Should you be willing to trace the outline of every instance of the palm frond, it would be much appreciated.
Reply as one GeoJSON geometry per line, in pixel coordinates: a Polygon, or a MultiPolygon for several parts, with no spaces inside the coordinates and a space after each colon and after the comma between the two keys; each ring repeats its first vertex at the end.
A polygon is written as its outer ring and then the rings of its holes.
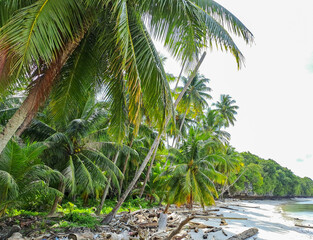
{"type": "Polygon", "coordinates": [[[11,71],[17,71],[17,77],[24,71],[27,72],[34,61],[38,67],[40,59],[45,63],[49,64],[56,56],[59,51],[64,45],[64,43],[71,39],[73,40],[77,30],[83,28],[83,24],[85,20],[85,12],[82,4],[72,0],[65,1],[61,0],[38,0],[32,4],[22,8],[11,18],[9,22],[1,28],[0,35],[0,41],[6,43],[1,45],[1,49],[10,49],[10,54],[14,60],[11,66],[11,71]]]}

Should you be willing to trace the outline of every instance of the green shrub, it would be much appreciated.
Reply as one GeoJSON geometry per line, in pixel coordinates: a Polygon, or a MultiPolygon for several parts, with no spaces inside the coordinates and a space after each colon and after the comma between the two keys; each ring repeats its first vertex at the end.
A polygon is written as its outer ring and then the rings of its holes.
{"type": "Polygon", "coordinates": [[[65,215],[64,218],[67,221],[74,224],[76,226],[80,226],[84,227],[93,228],[97,225],[100,224],[100,221],[96,218],[90,215],[91,214],[84,213],[72,212],[70,213],[65,215]]]}

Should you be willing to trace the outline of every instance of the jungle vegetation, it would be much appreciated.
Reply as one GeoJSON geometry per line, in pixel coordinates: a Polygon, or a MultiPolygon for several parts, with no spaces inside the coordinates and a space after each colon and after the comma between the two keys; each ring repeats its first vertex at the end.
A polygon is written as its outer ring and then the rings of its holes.
{"type": "Polygon", "coordinates": [[[253,191],[259,194],[296,195],[312,195],[313,182],[309,179],[300,179],[278,165],[265,164],[246,153],[239,153],[231,146],[228,128],[235,125],[238,107],[234,99],[225,93],[216,102],[211,96],[210,80],[198,71],[208,49],[219,49],[231,53],[240,68],[245,59],[231,36],[239,37],[248,44],[253,43],[253,35],[238,18],[215,1],[187,0],[79,0],[0,0],[0,216],[19,210],[40,211],[50,215],[61,209],[61,203],[74,203],[94,207],[97,214],[108,213],[101,223],[108,223],[127,200],[145,198],[149,203],[187,205],[192,208],[193,204],[210,205],[227,191],[243,191],[246,180],[253,183],[253,191]],[[164,60],[155,48],[153,39],[162,42],[169,52],[181,65],[181,73],[178,77],[165,73],[164,60]],[[283,180],[285,190],[280,188],[283,180]]]}

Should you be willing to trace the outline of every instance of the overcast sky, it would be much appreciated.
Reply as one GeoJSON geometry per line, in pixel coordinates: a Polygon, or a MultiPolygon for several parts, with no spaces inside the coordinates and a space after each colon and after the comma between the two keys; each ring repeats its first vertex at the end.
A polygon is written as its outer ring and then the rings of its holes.
{"type": "MultiPolygon", "coordinates": [[[[313,179],[313,59],[313,0],[300,0],[296,1],[286,0],[216,0],[234,14],[248,27],[255,37],[255,43],[251,46],[246,46],[242,40],[236,39],[237,44],[245,56],[245,67],[238,71],[235,60],[232,55],[215,51],[209,52],[200,69],[200,73],[211,79],[210,85],[213,90],[212,95],[216,102],[221,94],[228,94],[236,100],[239,107],[236,125],[228,131],[232,134],[231,144],[239,151],[248,151],[266,159],[271,158],[283,166],[287,167],[300,176],[307,176],[313,179]]],[[[165,67],[168,72],[178,75],[180,68],[177,62],[169,58],[165,67]]],[[[163,54],[169,56],[164,50],[160,49],[163,54]]]]}

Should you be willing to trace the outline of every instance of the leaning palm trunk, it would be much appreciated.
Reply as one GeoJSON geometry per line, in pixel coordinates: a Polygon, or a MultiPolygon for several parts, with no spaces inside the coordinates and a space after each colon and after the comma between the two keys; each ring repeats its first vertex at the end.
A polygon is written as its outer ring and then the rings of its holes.
{"type": "Polygon", "coordinates": [[[49,95],[55,82],[57,76],[66,62],[69,57],[77,47],[85,34],[85,29],[72,41],[68,43],[55,59],[50,65],[43,76],[36,80],[34,86],[31,88],[27,97],[19,108],[8,122],[5,127],[2,133],[0,133],[0,153],[1,153],[9,141],[20,127],[19,134],[26,128],[36,114],[40,106],[44,103],[46,99],[49,95]]]}
{"type": "Polygon", "coordinates": [[[178,86],[178,84],[182,75],[186,62],[186,59],[183,64],[179,75],[176,82],[175,87],[173,91],[174,95],[176,92],[176,90],[178,86]]]}
{"type": "MultiPolygon", "coordinates": [[[[101,199],[101,202],[96,211],[97,216],[98,215],[100,214],[104,204],[104,202],[106,198],[109,191],[109,190],[111,183],[111,177],[109,177],[108,182],[105,189],[101,199]]],[[[114,164],[116,164],[119,154],[119,151],[118,151],[115,156],[114,159],[114,164]]]]}
{"type": "Polygon", "coordinates": [[[228,178],[228,173],[226,176],[226,179],[223,185],[222,190],[220,195],[220,199],[223,199],[223,195],[225,192],[225,190],[227,186],[228,178]]]}
{"type": "Polygon", "coordinates": [[[147,183],[149,180],[151,171],[153,166],[157,151],[157,148],[154,152],[153,157],[152,157],[150,165],[147,171],[147,173],[142,187],[140,193],[139,198],[141,198],[145,189],[145,187],[147,183]]]}
{"type": "MultiPolygon", "coordinates": [[[[184,114],[179,130],[179,134],[181,134],[182,128],[184,124],[188,110],[188,108],[187,108],[184,114]]],[[[174,137],[172,145],[172,147],[176,148],[177,145],[180,139],[180,135],[178,135],[176,139],[176,137],[174,137]]]]}
{"type": "Polygon", "coordinates": [[[227,191],[240,179],[243,174],[247,169],[246,167],[242,172],[233,183],[227,186],[227,188],[222,191],[221,194],[223,197],[223,194],[227,191]]]}
{"type": "MultiPolygon", "coordinates": [[[[128,162],[130,157],[130,154],[127,154],[127,155],[124,165],[122,173],[123,177],[123,178],[120,179],[120,185],[119,183],[120,187],[121,192],[122,191],[123,183],[125,176],[126,171],[128,162]]],[[[134,141],[133,137],[129,145],[130,149],[131,148],[133,144],[133,139],[134,141]]],[[[120,199],[120,196],[119,197],[120,199]]]]}
{"type": "MultiPolygon", "coordinates": [[[[122,204],[123,204],[129,194],[137,182],[149,161],[153,153],[158,147],[160,142],[161,136],[162,136],[165,129],[171,118],[171,116],[167,116],[164,127],[162,132],[159,132],[152,145],[148,153],[140,167],[136,173],[133,179],[126,190],[123,194],[118,202],[111,212],[102,220],[101,224],[106,224],[110,223],[113,218],[122,204]]],[[[205,51],[202,56],[191,75],[187,83],[176,100],[174,104],[174,108],[175,110],[177,106],[180,101],[187,90],[188,87],[191,83],[204,59],[206,55],[205,51]]]]}

